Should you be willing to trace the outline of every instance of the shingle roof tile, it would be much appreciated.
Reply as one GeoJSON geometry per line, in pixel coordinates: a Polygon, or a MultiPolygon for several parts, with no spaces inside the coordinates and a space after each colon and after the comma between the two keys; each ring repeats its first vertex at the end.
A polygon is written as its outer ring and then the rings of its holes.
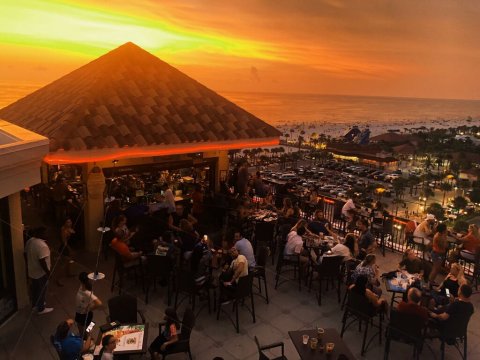
{"type": "Polygon", "coordinates": [[[276,129],[132,43],[127,43],[35,92],[0,110],[1,118],[55,140],[50,142],[51,153],[60,150],[80,150],[143,146],[170,145],[182,143],[226,141],[257,138],[275,138],[281,135],[276,129]]]}

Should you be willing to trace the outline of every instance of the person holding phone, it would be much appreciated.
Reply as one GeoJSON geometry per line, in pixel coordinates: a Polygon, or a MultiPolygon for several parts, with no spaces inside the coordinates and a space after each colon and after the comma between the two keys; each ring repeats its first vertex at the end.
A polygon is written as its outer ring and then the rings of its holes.
{"type": "Polygon", "coordinates": [[[74,323],[74,319],[68,319],[61,322],[57,327],[56,332],[54,338],[54,345],[61,356],[61,360],[77,360],[80,356],[88,351],[91,345],[92,341],[91,337],[88,334],[84,342],[82,337],[73,334],[72,327],[74,323]]]}
{"type": "Polygon", "coordinates": [[[436,291],[431,291],[432,300],[430,303],[430,308],[435,308],[435,306],[444,305],[453,302],[456,297],[458,297],[459,288],[463,285],[468,283],[464,275],[464,271],[462,266],[457,263],[452,263],[449,274],[445,278],[436,291]]]}
{"type": "Polygon", "coordinates": [[[83,334],[86,325],[90,324],[93,318],[93,314],[92,310],[99,308],[102,304],[98,297],[93,294],[92,289],[92,285],[90,281],[86,272],[82,272],[79,276],[80,286],[77,292],[76,297],[76,311],[75,320],[80,334],[83,334]]]}

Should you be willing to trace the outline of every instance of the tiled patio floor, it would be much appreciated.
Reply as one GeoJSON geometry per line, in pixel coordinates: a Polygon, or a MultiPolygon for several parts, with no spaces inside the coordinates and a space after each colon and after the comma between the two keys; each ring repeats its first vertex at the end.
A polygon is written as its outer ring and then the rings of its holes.
{"type": "MultiPolygon", "coordinates": [[[[295,282],[284,283],[277,291],[273,289],[274,272],[271,266],[268,272],[271,303],[267,305],[261,298],[255,296],[257,321],[253,323],[250,315],[245,309],[241,309],[240,316],[241,332],[237,334],[233,326],[223,314],[218,322],[213,314],[209,314],[205,308],[199,316],[191,338],[191,344],[194,360],[212,360],[216,355],[228,359],[259,359],[253,338],[256,334],[262,343],[284,340],[287,359],[298,359],[299,357],[288,336],[288,331],[313,327],[318,324],[326,328],[336,328],[339,332],[342,313],[336,299],[336,292],[331,290],[323,294],[323,306],[318,306],[313,292],[309,293],[306,288],[299,292],[295,282]]],[[[0,359],[57,359],[56,354],[49,341],[49,337],[59,322],[74,315],[75,294],[78,286],[76,279],[63,279],[65,286],[59,287],[53,283],[49,286],[47,299],[48,305],[56,308],[53,312],[44,316],[33,315],[26,309],[19,312],[0,329],[0,359]]],[[[156,323],[163,318],[163,312],[166,307],[166,288],[157,288],[157,292],[152,293],[150,303],[145,305],[141,287],[133,286],[126,291],[138,297],[140,306],[145,309],[147,320],[150,324],[149,343],[153,340],[157,333],[156,323]]],[[[480,331],[479,314],[478,309],[470,321],[468,355],[470,359],[480,359],[480,331]]],[[[96,283],[93,291],[106,303],[111,296],[110,283],[113,263],[111,259],[100,264],[100,271],[107,273],[107,279],[96,283]]],[[[350,329],[345,333],[344,339],[354,355],[360,358],[361,336],[355,329],[350,329]]],[[[400,255],[387,252],[385,259],[378,253],[378,261],[382,272],[394,269],[399,260],[400,255]]],[[[411,347],[394,342],[391,349],[391,359],[407,359],[411,357],[411,347]]],[[[79,260],[78,271],[94,269],[95,254],[82,253],[77,256],[79,260]]],[[[381,359],[383,355],[383,346],[376,341],[366,354],[365,359],[381,359]]],[[[430,345],[434,353],[425,348],[421,358],[428,359],[440,358],[439,341],[432,341],[430,345]]],[[[106,310],[95,311],[94,319],[99,325],[105,321],[106,310]]],[[[453,347],[447,347],[447,359],[458,359],[459,355],[453,347]]],[[[476,293],[472,298],[476,309],[480,301],[480,296],[476,293]]],[[[187,359],[188,355],[181,354],[168,357],[172,359],[187,359]]],[[[178,314],[183,314],[183,303],[178,314]]]]}

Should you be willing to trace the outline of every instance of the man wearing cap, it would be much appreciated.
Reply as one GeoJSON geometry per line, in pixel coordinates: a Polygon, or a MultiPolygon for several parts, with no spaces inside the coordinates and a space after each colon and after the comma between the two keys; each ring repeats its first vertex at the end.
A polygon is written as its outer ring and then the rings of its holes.
{"type": "Polygon", "coordinates": [[[422,243],[422,237],[423,239],[423,244],[426,245],[430,244],[430,239],[433,235],[434,231],[434,226],[436,219],[434,215],[432,214],[427,214],[426,218],[417,226],[413,234],[414,238],[414,242],[418,243],[422,243]]]}

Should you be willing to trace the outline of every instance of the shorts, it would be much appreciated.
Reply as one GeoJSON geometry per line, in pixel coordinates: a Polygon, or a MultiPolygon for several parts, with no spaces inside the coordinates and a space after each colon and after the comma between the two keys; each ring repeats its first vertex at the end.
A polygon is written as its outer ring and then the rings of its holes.
{"type": "Polygon", "coordinates": [[[93,312],[91,311],[87,313],[89,314],[84,314],[76,313],[75,316],[75,321],[77,324],[81,326],[86,327],[89,325],[93,318],[93,312]]]}
{"type": "Polygon", "coordinates": [[[433,251],[432,250],[431,255],[432,262],[444,262],[445,260],[445,254],[441,253],[437,253],[433,251]]]}

